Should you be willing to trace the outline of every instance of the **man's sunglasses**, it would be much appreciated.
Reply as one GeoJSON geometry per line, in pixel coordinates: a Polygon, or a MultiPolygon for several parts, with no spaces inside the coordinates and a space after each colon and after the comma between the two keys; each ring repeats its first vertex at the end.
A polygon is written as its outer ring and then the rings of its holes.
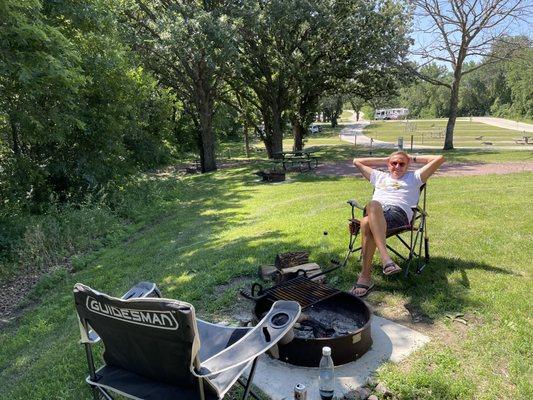
{"type": "Polygon", "coordinates": [[[402,167],[403,167],[407,164],[404,162],[400,162],[394,161],[389,163],[391,164],[391,165],[395,167],[397,166],[402,167]]]}

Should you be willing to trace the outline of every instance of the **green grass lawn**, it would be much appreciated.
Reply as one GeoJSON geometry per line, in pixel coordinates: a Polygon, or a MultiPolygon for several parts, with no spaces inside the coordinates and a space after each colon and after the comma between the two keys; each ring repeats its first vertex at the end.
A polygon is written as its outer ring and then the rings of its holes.
{"type": "MultiPolygon", "coordinates": [[[[331,255],[341,257],[346,249],[349,208],[344,201],[352,197],[367,201],[371,193],[370,184],[355,178],[321,178],[306,174],[291,174],[288,182],[272,185],[259,183],[252,167],[239,167],[203,175],[179,176],[172,173],[146,176],[131,187],[125,188],[129,201],[128,229],[108,246],[77,259],[72,273],[60,270],[45,277],[26,300],[28,308],[17,321],[0,332],[0,399],[90,399],[90,393],[83,381],[87,372],[73,305],[72,288],[76,281],[119,296],[138,280],[155,281],[166,296],[193,302],[200,317],[215,321],[224,319],[244,304],[237,292],[255,279],[258,265],[272,263],[277,253],[299,249],[309,250],[311,260],[322,262],[331,255]],[[328,254],[320,253],[319,241],[323,230],[329,231],[332,242],[328,254]]],[[[532,267],[533,213],[530,200],[533,195],[533,173],[433,179],[428,188],[432,263],[420,277],[385,279],[379,272],[375,272],[376,290],[368,298],[377,313],[402,323],[409,321],[403,304],[410,303],[433,319],[434,325],[413,325],[432,338],[431,342],[399,365],[386,364],[378,372],[378,378],[402,399],[532,399],[532,267]],[[452,322],[446,314],[463,313],[468,325],[452,322]]],[[[358,263],[353,258],[348,267],[330,278],[340,289],[348,289],[356,278],[358,263]]],[[[332,159],[344,157],[351,149],[329,148],[332,159]]],[[[464,160],[478,155],[466,153],[464,160]]]]}
{"type": "MultiPolygon", "coordinates": [[[[392,121],[374,122],[365,129],[365,134],[378,140],[396,143],[398,137],[403,137],[405,146],[409,145],[412,134],[414,143],[416,145],[442,146],[444,142],[444,131],[447,123],[446,119],[432,121],[416,120],[411,120],[407,122],[399,121],[392,121]]],[[[523,136],[523,132],[505,129],[481,123],[471,122],[464,119],[456,122],[454,134],[454,146],[459,147],[479,147],[483,146],[490,147],[490,145],[483,144],[483,142],[490,142],[494,146],[517,146],[514,140],[523,136]]]]}

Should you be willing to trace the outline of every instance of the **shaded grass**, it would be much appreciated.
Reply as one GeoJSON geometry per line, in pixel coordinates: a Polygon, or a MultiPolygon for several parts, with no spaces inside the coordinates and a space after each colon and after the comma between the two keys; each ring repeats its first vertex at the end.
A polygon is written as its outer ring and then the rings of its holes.
{"type": "MultiPolygon", "coordinates": [[[[31,294],[39,306],[27,311],[18,321],[0,332],[0,398],[27,399],[53,398],[64,399],[90,398],[90,394],[83,382],[86,370],[82,348],[77,344],[78,334],[71,293],[74,282],[81,282],[118,296],[139,280],[155,281],[166,296],[192,302],[201,316],[212,320],[237,301],[236,289],[221,293],[217,288],[239,278],[254,278],[259,264],[271,263],[277,253],[299,249],[310,251],[310,259],[324,262],[330,255],[343,256],[347,243],[346,220],[350,211],[344,200],[353,197],[367,202],[371,193],[369,184],[359,179],[318,177],[292,174],[289,182],[272,185],[258,183],[250,168],[235,168],[199,176],[145,176],[125,190],[123,202],[116,206],[122,216],[135,222],[119,240],[79,261],[77,270],[71,274],[59,271],[45,279],[31,294]],[[330,231],[331,244],[328,254],[321,253],[319,243],[323,230],[330,231]]],[[[385,365],[378,377],[403,398],[452,399],[475,398],[528,398],[531,393],[531,311],[532,297],[530,244],[533,238],[532,213],[529,200],[533,194],[532,174],[524,173],[504,176],[486,176],[471,178],[433,178],[428,191],[433,263],[421,276],[405,279],[386,279],[376,272],[377,295],[390,306],[411,302],[436,320],[442,335],[455,337],[455,326],[447,324],[446,312],[467,313],[471,322],[460,341],[442,342],[435,340],[410,358],[408,366],[385,365]]],[[[336,275],[337,286],[348,289],[356,278],[357,262],[353,261],[336,275]]]]}

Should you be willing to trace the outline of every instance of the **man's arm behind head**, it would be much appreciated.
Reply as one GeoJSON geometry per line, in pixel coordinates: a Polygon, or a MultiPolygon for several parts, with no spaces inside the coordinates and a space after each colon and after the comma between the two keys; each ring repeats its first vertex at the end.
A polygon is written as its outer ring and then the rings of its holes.
{"type": "Polygon", "coordinates": [[[353,163],[359,170],[364,177],[368,180],[370,180],[370,176],[372,172],[374,166],[380,166],[387,163],[388,158],[354,158],[353,163]]]}
{"type": "Polygon", "coordinates": [[[416,162],[425,163],[425,165],[419,169],[421,181],[425,183],[437,170],[444,162],[445,160],[443,155],[424,155],[418,156],[415,157],[411,156],[411,159],[416,162]]]}

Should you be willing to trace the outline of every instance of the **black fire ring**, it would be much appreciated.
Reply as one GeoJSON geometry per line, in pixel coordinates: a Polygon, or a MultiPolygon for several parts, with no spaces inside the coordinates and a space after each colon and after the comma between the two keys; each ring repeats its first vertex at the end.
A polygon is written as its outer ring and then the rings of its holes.
{"type": "MultiPolygon", "coordinates": [[[[318,367],[324,345],[332,348],[332,357],[335,365],[341,365],[357,360],[372,346],[371,329],[371,313],[367,305],[357,297],[345,292],[338,292],[332,296],[304,308],[299,322],[294,330],[294,339],[287,344],[278,344],[278,351],[276,355],[280,360],[294,365],[310,367],[318,367]]],[[[260,319],[270,308],[275,299],[266,296],[257,299],[254,311],[256,318],[260,319]]]]}

